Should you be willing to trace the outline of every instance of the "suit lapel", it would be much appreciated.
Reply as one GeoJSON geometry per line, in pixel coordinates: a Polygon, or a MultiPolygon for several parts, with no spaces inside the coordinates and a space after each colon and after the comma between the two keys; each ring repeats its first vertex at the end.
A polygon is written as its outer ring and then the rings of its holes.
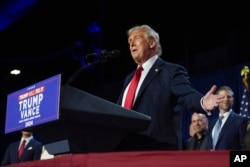
{"type": "Polygon", "coordinates": [[[31,148],[33,141],[33,139],[31,139],[28,143],[24,149],[24,151],[22,155],[21,156],[20,160],[22,160],[23,157],[28,153],[30,148],[31,148]]]}
{"type": "Polygon", "coordinates": [[[158,58],[149,71],[141,86],[137,96],[135,100],[135,105],[137,101],[140,97],[143,92],[152,80],[161,72],[162,68],[163,60],[159,58],[158,58]]]}
{"type": "Polygon", "coordinates": [[[209,124],[210,126],[211,124],[211,127],[207,133],[209,137],[207,142],[209,143],[207,144],[210,150],[211,149],[213,148],[213,139],[212,132],[216,122],[218,118],[213,119],[209,124]]]}
{"type": "Polygon", "coordinates": [[[233,118],[233,112],[231,112],[227,119],[222,128],[218,139],[218,144],[219,142],[224,135],[227,130],[230,129],[230,125],[232,124],[233,118]]]}

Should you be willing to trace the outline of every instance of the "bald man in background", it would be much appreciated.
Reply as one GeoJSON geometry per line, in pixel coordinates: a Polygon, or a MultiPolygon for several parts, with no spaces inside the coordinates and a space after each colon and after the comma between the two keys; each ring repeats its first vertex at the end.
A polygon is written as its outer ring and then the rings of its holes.
{"type": "Polygon", "coordinates": [[[189,130],[193,132],[191,137],[186,141],[185,146],[185,150],[206,150],[207,141],[206,137],[206,133],[208,128],[208,120],[205,114],[199,113],[193,113],[191,119],[190,129],[189,130]]]}

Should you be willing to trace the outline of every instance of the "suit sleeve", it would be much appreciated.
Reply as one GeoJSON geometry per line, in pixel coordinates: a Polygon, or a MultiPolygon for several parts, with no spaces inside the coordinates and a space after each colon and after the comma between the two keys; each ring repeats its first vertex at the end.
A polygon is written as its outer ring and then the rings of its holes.
{"type": "Polygon", "coordinates": [[[9,145],[5,152],[4,156],[1,163],[1,166],[9,165],[10,163],[10,147],[9,145]]]}
{"type": "Polygon", "coordinates": [[[42,152],[42,147],[43,145],[38,141],[36,141],[36,145],[35,148],[36,148],[33,156],[33,160],[40,160],[42,152]]]}
{"type": "Polygon", "coordinates": [[[174,68],[173,76],[172,77],[171,88],[173,92],[178,99],[178,103],[183,105],[187,108],[193,111],[205,112],[202,108],[200,101],[203,96],[203,94],[202,94],[193,88],[191,82],[190,83],[190,78],[185,68],[180,66],[176,66],[176,68],[174,68]]]}

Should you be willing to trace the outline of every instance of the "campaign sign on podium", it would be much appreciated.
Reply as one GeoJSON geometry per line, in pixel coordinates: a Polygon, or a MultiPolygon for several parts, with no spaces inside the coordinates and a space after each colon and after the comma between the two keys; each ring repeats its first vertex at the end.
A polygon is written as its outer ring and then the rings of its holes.
{"type": "Polygon", "coordinates": [[[61,73],[39,82],[7,95],[7,104],[5,128],[5,133],[8,133],[28,128],[48,122],[59,119],[59,108],[61,80],[61,73]]]}
{"type": "Polygon", "coordinates": [[[131,133],[136,133],[147,129],[151,120],[152,119],[148,116],[135,111],[129,110],[119,105],[106,100],[69,85],[61,85],[61,75],[59,74],[44,80],[8,95],[5,133],[7,133],[31,128],[50,154],[56,155],[68,153],[104,152],[110,151],[114,151],[125,136],[131,133]]]}

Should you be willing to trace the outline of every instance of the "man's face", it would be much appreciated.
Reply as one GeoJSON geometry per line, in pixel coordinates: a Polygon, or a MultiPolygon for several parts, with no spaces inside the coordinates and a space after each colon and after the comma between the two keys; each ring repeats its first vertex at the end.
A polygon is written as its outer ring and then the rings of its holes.
{"type": "Polygon", "coordinates": [[[199,114],[196,113],[192,115],[192,117],[191,124],[193,129],[195,133],[202,133],[207,130],[208,126],[208,122],[206,117],[200,114],[199,114]]]}
{"type": "Polygon", "coordinates": [[[29,136],[33,133],[32,132],[26,131],[22,131],[22,134],[28,136],[29,136]]]}
{"type": "Polygon", "coordinates": [[[150,45],[150,41],[143,32],[138,30],[134,30],[130,35],[128,39],[128,43],[129,43],[130,50],[132,57],[137,64],[141,64],[151,56],[150,53],[151,53],[150,51],[152,47],[150,45]]]}
{"type": "Polygon", "coordinates": [[[219,109],[225,111],[225,112],[230,110],[232,107],[234,99],[231,91],[223,90],[222,90],[218,92],[218,95],[220,95],[224,96],[223,101],[218,105],[219,109]]]}

